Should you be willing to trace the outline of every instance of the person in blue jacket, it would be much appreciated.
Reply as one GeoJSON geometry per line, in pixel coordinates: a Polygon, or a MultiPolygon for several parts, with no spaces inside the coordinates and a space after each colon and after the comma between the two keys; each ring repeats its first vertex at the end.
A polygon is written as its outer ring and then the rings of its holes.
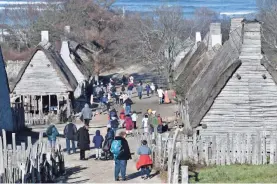
{"type": "Polygon", "coordinates": [[[97,160],[101,158],[102,143],[104,142],[104,138],[103,137],[100,133],[100,130],[96,130],[96,134],[93,139],[94,146],[95,152],[95,156],[96,154],[95,160],[97,160]]]}
{"type": "Polygon", "coordinates": [[[57,135],[58,137],[59,133],[55,125],[53,124],[52,124],[47,128],[46,132],[46,136],[47,135],[50,147],[52,150],[55,150],[57,135]]]}

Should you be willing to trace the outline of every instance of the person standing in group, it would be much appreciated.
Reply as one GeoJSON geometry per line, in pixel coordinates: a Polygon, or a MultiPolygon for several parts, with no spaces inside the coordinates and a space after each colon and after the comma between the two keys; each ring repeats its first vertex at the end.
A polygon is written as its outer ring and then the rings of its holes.
{"type": "Polygon", "coordinates": [[[115,134],[114,136],[114,131],[110,128],[107,129],[107,134],[105,135],[105,139],[103,147],[103,151],[105,156],[104,157],[105,160],[107,160],[111,158],[112,156],[112,155],[110,151],[111,146],[113,139],[114,141],[115,134]]]}
{"type": "Polygon", "coordinates": [[[116,136],[112,143],[111,147],[111,151],[113,154],[115,162],[115,174],[114,172],[115,181],[119,181],[119,173],[121,173],[122,180],[125,181],[127,180],[126,175],[127,160],[132,159],[130,149],[127,140],[125,139],[126,137],[126,132],[124,132],[124,131],[119,133],[119,136],[116,136]]]}
{"type": "Polygon", "coordinates": [[[123,129],[123,124],[125,120],[125,111],[123,108],[120,113],[120,127],[122,127],[123,129]]]}
{"type": "Polygon", "coordinates": [[[90,109],[88,104],[86,103],[84,107],[81,112],[81,118],[85,124],[89,126],[89,123],[92,118],[92,110],[90,109]]]}
{"type": "Polygon", "coordinates": [[[148,134],[149,130],[148,119],[148,114],[145,114],[144,118],[142,120],[142,126],[144,134],[148,134]]]}
{"type": "Polygon", "coordinates": [[[123,101],[124,95],[121,91],[119,98],[120,105],[122,106],[124,101],[124,99],[123,101]]]}
{"type": "Polygon", "coordinates": [[[94,147],[95,151],[95,160],[97,160],[101,158],[102,144],[104,141],[104,139],[102,135],[100,135],[100,130],[96,130],[96,134],[93,138],[94,147]]]}
{"type": "Polygon", "coordinates": [[[56,143],[57,135],[58,137],[59,133],[55,125],[53,124],[52,124],[47,128],[46,132],[48,139],[50,147],[52,151],[55,151],[56,143]]]}
{"type": "Polygon", "coordinates": [[[142,179],[146,179],[145,180],[150,178],[150,175],[151,171],[150,167],[152,167],[153,163],[153,162],[150,156],[151,154],[151,149],[147,146],[147,142],[148,141],[144,140],[142,141],[142,145],[138,148],[137,153],[139,155],[139,159],[136,164],[136,166],[137,170],[141,170],[141,175],[142,179]]]}
{"type": "Polygon", "coordinates": [[[160,87],[157,91],[159,99],[159,104],[162,104],[163,102],[163,98],[164,92],[160,87]]]}
{"type": "Polygon", "coordinates": [[[147,82],[146,87],[147,96],[149,96],[151,88],[149,84],[147,82]]]}
{"type": "Polygon", "coordinates": [[[137,114],[135,110],[132,114],[132,116],[131,116],[134,127],[134,129],[138,129],[137,128],[136,124],[138,116],[137,115],[137,114]]]}
{"type": "Polygon", "coordinates": [[[122,82],[121,88],[121,92],[124,93],[125,91],[125,86],[122,82]]]}
{"type": "Polygon", "coordinates": [[[131,110],[131,106],[133,103],[133,102],[128,96],[127,98],[124,102],[125,106],[125,115],[126,115],[130,114],[131,110]]]}
{"type": "Polygon", "coordinates": [[[75,141],[77,136],[77,129],[76,125],[72,122],[72,118],[70,117],[68,120],[68,122],[64,129],[64,136],[66,139],[66,149],[68,154],[70,154],[70,144],[71,142],[72,146],[73,153],[76,153],[75,141]]]}
{"type": "Polygon", "coordinates": [[[86,123],[83,127],[79,128],[79,130],[77,132],[77,136],[78,146],[80,150],[80,160],[86,160],[85,155],[85,151],[90,149],[90,144],[89,131],[89,127],[86,123]]]}
{"type": "Polygon", "coordinates": [[[133,83],[129,83],[127,87],[127,94],[130,99],[132,97],[132,93],[134,85],[133,83]]]}
{"type": "Polygon", "coordinates": [[[150,85],[151,91],[152,96],[153,95],[155,91],[155,87],[154,83],[151,83],[151,87],[150,85]]]}
{"type": "Polygon", "coordinates": [[[142,98],[143,87],[141,83],[140,82],[137,86],[137,90],[136,88],[138,95],[139,99],[143,99],[142,98]]]}

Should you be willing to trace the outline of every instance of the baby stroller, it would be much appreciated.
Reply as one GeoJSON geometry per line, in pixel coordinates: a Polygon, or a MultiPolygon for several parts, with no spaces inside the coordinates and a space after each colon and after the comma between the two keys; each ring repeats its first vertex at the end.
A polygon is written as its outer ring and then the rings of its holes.
{"type": "Polygon", "coordinates": [[[102,149],[103,151],[103,155],[101,156],[103,156],[102,160],[111,160],[113,159],[113,155],[110,150],[111,146],[111,144],[113,140],[109,139],[104,141],[104,145],[102,149]]]}

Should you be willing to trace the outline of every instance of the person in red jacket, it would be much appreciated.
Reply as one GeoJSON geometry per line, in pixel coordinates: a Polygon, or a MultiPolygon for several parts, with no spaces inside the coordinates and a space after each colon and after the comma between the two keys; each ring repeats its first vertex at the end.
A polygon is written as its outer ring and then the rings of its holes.
{"type": "Polygon", "coordinates": [[[128,135],[132,134],[132,131],[134,127],[132,120],[129,114],[127,116],[126,114],[125,122],[124,122],[126,129],[126,134],[128,135]]]}
{"type": "Polygon", "coordinates": [[[143,179],[147,179],[150,178],[151,169],[153,162],[150,156],[151,154],[151,150],[147,145],[147,141],[143,139],[142,144],[139,148],[137,152],[138,155],[140,155],[139,159],[136,164],[136,166],[137,170],[141,170],[141,176],[143,179]]]}

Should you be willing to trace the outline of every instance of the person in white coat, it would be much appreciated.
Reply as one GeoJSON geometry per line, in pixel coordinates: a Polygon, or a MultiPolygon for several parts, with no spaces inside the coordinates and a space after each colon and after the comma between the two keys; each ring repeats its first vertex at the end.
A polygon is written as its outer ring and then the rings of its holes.
{"type": "Polygon", "coordinates": [[[162,104],[163,100],[163,97],[164,93],[163,89],[159,88],[157,91],[159,99],[159,104],[162,104]]]}
{"type": "Polygon", "coordinates": [[[146,113],[144,117],[142,120],[142,125],[144,134],[148,134],[149,130],[148,121],[148,116],[146,113]]]}

